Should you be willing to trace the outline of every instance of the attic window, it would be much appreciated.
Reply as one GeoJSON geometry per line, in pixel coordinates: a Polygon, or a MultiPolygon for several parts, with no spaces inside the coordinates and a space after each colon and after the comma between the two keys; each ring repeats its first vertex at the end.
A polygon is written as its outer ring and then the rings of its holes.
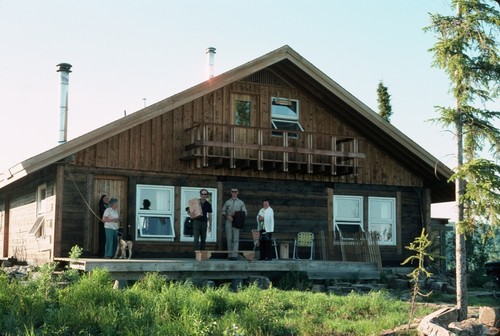
{"type": "Polygon", "coordinates": [[[299,138],[299,132],[305,131],[304,130],[299,121],[299,101],[294,99],[271,97],[271,123],[273,131],[272,136],[283,136],[284,132],[279,131],[286,131],[289,138],[299,138]]]}

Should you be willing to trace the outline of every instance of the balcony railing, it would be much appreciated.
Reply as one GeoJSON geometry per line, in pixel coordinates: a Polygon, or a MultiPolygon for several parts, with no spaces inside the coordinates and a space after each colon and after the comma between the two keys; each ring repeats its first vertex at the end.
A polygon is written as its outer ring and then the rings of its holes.
{"type": "Polygon", "coordinates": [[[198,168],[208,167],[251,168],[258,170],[280,169],[284,172],[296,171],[311,174],[326,174],[337,175],[356,174],[361,165],[361,159],[367,158],[365,154],[359,152],[362,140],[352,137],[318,133],[278,130],[273,129],[210,123],[201,123],[185,130],[184,135],[184,153],[183,160],[194,160],[198,168]]]}

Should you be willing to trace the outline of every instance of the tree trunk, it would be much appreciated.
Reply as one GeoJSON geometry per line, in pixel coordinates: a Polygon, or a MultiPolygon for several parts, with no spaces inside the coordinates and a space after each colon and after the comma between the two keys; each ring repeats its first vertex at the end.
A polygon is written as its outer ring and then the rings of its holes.
{"type": "MultiPolygon", "coordinates": [[[[458,210],[458,219],[455,226],[456,238],[456,293],[458,316],[458,321],[466,320],[467,316],[468,302],[467,302],[466,263],[466,255],[465,236],[461,227],[463,225],[464,215],[464,207],[462,199],[464,192],[464,180],[458,177],[455,181],[457,212],[458,210]]],[[[456,127],[457,171],[460,171],[460,169],[463,164],[463,128],[461,115],[459,106],[457,108],[456,127]]]]}

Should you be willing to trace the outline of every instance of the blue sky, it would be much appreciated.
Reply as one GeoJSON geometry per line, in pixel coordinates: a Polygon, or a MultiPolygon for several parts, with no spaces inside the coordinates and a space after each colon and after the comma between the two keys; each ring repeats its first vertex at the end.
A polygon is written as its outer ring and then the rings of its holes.
{"type": "Polygon", "coordinates": [[[329,0],[267,0],[238,1],[220,0],[205,1],[201,0],[0,0],[0,109],[2,154],[0,158],[0,170],[5,170],[17,163],[57,145],[59,121],[59,77],[55,66],[63,61],[73,65],[69,87],[69,140],[132,112],[206,80],[206,62],[205,49],[210,46],[216,47],[215,74],[224,72],[287,44],[372,109],[377,110],[376,86],[381,79],[389,89],[393,111],[392,123],[437,158],[453,167],[453,134],[425,121],[437,116],[434,106],[453,104],[448,92],[449,84],[442,71],[431,67],[432,55],[427,51],[435,42],[434,36],[421,30],[429,24],[429,12],[450,13],[449,2],[444,0],[365,0],[351,1],[329,0]]]}

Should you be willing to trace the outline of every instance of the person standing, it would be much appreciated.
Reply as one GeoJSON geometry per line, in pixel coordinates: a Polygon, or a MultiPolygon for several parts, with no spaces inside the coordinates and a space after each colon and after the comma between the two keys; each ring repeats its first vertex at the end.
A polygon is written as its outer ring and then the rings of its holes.
{"type": "Polygon", "coordinates": [[[228,251],[230,251],[228,258],[230,260],[237,260],[237,253],[234,251],[238,251],[239,247],[239,240],[240,228],[233,226],[233,223],[235,212],[239,211],[243,211],[246,217],[247,213],[247,210],[244,202],[238,198],[238,188],[232,186],[231,191],[231,198],[226,201],[222,209],[222,214],[225,219],[225,226],[228,251]]]}
{"type": "Polygon", "coordinates": [[[258,227],[260,234],[259,244],[260,248],[260,256],[259,260],[272,260],[272,234],[274,231],[274,211],[270,206],[269,202],[266,198],[263,202],[263,208],[261,208],[257,216],[257,221],[258,227]]]}
{"type": "Polygon", "coordinates": [[[211,203],[207,201],[208,191],[205,189],[200,189],[200,198],[199,200],[202,211],[202,217],[193,218],[191,211],[189,214],[193,221],[193,230],[194,246],[194,250],[205,250],[205,245],[207,234],[207,227],[209,232],[211,230],[212,214],[212,207],[211,203]]]}
{"type": "Polygon", "coordinates": [[[102,256],[104,254],[106,238],[105,233],[104,224],[102,221],[102,219],[104,212],[108,206],[109,196],[105,194],[103,194],[100,199],[98,204],[99,208],[99,219],[100,217],[98,235],[99,246],[98,255],[102,256]]]}
{"type": "Polygon", "coordinates": [[[118,200],[114,198],[111,198],[108,203],[108,208],[104,212],[102,219],[102,221],[104,224],[106,238],[104,256],[106,258],[112,258],[115,254],[117,246],[118,240],[119,216],[118,210],[118,200]]]}

